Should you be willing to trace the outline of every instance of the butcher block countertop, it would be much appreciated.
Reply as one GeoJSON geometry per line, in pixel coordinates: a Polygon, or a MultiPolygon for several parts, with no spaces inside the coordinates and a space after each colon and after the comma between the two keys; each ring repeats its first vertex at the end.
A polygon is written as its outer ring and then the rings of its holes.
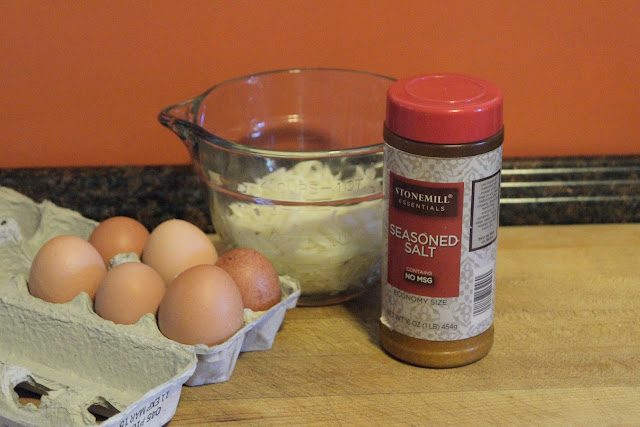
{"type": "Polygon", "coordinates": [[[487,357],[469,366],[443,370],[420,368],[395,360],[380,348],[378,331],[380,308],[378,288],[342,305],[315,308],[299,307],[288,311],[271,350],[241,354],[231,378],[225,383],[183,388],[181,399],[170,426],[233,423],[240,425],[325,425],[329,426],[378,425],[640,425],[640,224],[592,225],[510,226],[500,228],[499,239],[494,346],[487,357]]]}

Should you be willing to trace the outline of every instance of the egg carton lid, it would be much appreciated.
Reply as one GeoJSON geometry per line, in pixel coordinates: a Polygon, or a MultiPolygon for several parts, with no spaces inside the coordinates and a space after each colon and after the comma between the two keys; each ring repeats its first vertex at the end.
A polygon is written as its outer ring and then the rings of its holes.
{"type": "Polygon", "coordinates": [[[225,343],[210,347],[203,345],[189,346],[172,341],[162,335],[152,314],[145,315],[134,325],[118,325],[99,317],[93,310],[90,298],[83,292],[70,302],[62,304],[49,303],[29,295],[26,279],[35,254],[46,241],[60,234],[72,234],[86,239],[98,223],[82,216],[78,212],[60,207],[46,200],[38,203],[7,187],[0,187],[0,326],[0,421],[2,425],[90,425],[96,423],[96,417],[107,417],[100,425],[107,426],[144,421],[144,425],[164,425],[174,416],[183,385],[194,386],[227,381],[233,372],[239,353],[270,349],[287,310],[296,306],[301,287],[295,279],[285,276],[280,277],[283,296],[281,302],[263,313],[245,309],[245,326],[225,343]],[[21,404],[16,389],[24,389],[40,395],[40,405],[21,404]]]}

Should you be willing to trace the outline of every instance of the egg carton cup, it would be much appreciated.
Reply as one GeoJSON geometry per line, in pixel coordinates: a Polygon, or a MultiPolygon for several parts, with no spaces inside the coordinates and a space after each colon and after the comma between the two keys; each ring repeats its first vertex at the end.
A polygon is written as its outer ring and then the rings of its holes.
{"type": "Polygon", "coordinates": [[[164,337],[158,329],[156,319],[152,314],[145,315],[135,325],[119,325],[101,318],[93,310],[92,301],[84,292],[66,304],[55,304],[43,301],[29,294],[27,280],[32,260],[42,245],[56,235],[69,234],[87,239],[98,223],[48,201],[38,203],[11,189],[0,186],[0,426],[27,426],[93,425],[98,417],[102,426],[158,426],[166,424],[175,414],[183,385],[194,386],[227,381],[232,374],[240,352],[269,350],[288,310],[295,307],[300,293],[299,281],[281,275],[282,301],[266,311],[254,312],[245,308],[245,326],[224,343],[214,346],[181,344],[164,337]],[[25,390],[39,396],[39,405],[21,402],[17,390],[25,390]]]}
{"type": "Polygon", "coordinates": [[[103,322],[92,311],[90,298],[83,292],[72,301],[58,306],[37,299],[28,294],[26,281],[20,276],[16,276],[2,286],[0,296],[0,418],[2,425],[19,426],[26,425],[51,426],[96,424],[96,416],[108,418],[102,425],[115,426],[128,421],[143,421],[149,425],[163,425],[173,417],[180,397],[182,384],[192,375],[196,367],[196,356],[189,347],[172,342],[161,336],[154,325],[155,321],[152,315],[148,315],[135,325],[128,327],[103,322]],[[39,407],[32,403],[20,404],[16,387],[41,395],[39,407]]]}

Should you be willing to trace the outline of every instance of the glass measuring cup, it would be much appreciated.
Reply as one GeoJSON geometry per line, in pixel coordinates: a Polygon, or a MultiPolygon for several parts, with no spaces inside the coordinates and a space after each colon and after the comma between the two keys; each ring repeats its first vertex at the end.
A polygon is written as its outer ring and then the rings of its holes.
{"type": "Polygon", "coordinates": [[[382,124],[384,120],[386,91],[393,78],[360,71],[335,69],[290,69],[271,71],[237,78],[214,86],[198,97],[164,109],[159,116],[160,123],[174,131],[189,149],[195,169],[210,189],[210,208],[214,229],[228,247],[251,247],[267,255],[280,275],[288,275],[300,281],[302,290],[299,305],[323,305],[342,302],[354,297],[378,282],[382,249],[382,124]]]}

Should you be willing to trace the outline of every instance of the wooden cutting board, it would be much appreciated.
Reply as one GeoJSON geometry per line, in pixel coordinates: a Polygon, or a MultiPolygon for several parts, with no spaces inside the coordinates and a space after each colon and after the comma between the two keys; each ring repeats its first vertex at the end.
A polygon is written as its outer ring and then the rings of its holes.
{"type": "Polygon", "coordinates": [[[640,425],[640,224],[612,225],[589,225],[501,227],[499,240],[494,347],[486,358],[469,366],[445,370],[426,369],[407,365],[388,356],[379,345],[378,319],[380,314],[379,291],[375,289],[346,304],[316,308],[299,307],[289,311],[270,351],[241,354],[229,382],[185,388],[171,425],[204,425],[233,422],[244,425],[496,425],[640,425]]]}

